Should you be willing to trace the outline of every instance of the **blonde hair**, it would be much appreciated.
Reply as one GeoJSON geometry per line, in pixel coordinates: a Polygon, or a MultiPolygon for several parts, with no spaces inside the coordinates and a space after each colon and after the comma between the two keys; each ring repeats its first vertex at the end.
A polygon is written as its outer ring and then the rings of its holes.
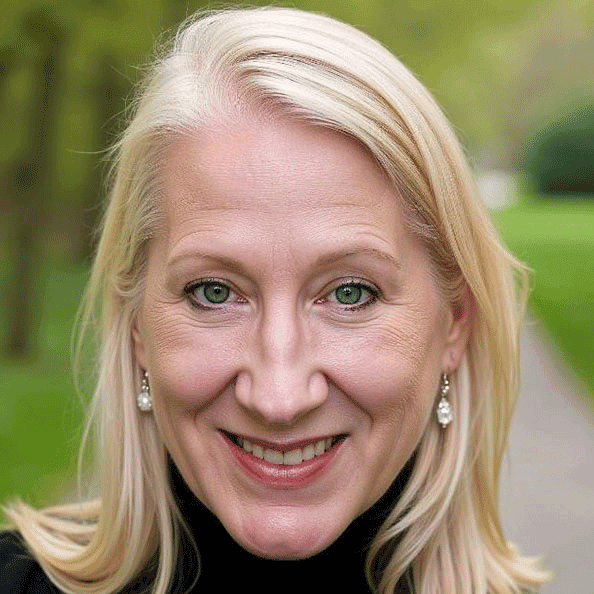
{"type": "Polygon", "coordinates": [[[99,327],[97,382],[88,425],[95,428],[98,496],[95,500],[38,511],[19,503],[7,512],[50,578],[66,593],[115,593],[152,562],[158,569],[152,593],[165,594],[173,577],[178,536],[183,520],[170,491],[166,454],[152,415],[140,415],[134,400],[141,379],[132,348],[131,327],[142,294],[146,244],[160,222],[159,164],[164,146],[179,136],[216,123],[243,106],[272,106],[286,115],[345,133],[366,146],[400,190],[411,229],[423,239],[446,297],[454,303],[469,289],[475,301],[475,324],[463,362],[452,378],[451,400],[457,416],[445,432],[437,423],[429,423],[418,446],[413,471],[399,500],[371,546],[367,562],[368,581],[381,594],[393,593],[399,580],[408,572],[418,594],[517,594],[522,588],[534,588],[548,578],[532,560],[521,557],[504,536],[498,510],[499,475],[518,386],[518,340],[526,292],[525,270],[503,247],[478,196],[459,144],[434,100],[409,71],[383,46],[354,28],[327,17],[293,9],[267,8],[226,10],[200,14],[183,25],[170,48],[158,60],[139,93],[133,117],[116,149],[113,186],[86,298],[84,325],[99,327]]]}

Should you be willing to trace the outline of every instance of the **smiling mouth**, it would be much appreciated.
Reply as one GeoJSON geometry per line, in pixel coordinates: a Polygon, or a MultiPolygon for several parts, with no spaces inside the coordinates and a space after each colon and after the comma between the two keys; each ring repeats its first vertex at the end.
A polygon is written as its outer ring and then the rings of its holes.
{"type": "Polygon", "coordinates": [[[345,434],[337,435],[313,441],[301,447],[288,446],[290,450],[281,446],[277,448],[255,443],[245,438],[230,433],[222,430],[225,437],[249,454],[256,458],[275,465],[284,466],[296,466],[313,459],[321,456],[335,447],[346,438],[345,434]]]}

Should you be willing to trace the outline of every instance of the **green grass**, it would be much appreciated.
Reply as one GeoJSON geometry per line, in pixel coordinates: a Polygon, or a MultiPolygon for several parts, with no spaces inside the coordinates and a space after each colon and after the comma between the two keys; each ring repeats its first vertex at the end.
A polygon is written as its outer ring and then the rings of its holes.
{"type": "Polygon", "coordinates": [[[591,353],[594,343],[594,199],[548,198],[526,198],[511,208],[495,213],[494,219],[510,249],[533,270],[530,306],[576,372],[594,395],[594,358],[591,353]]]}
{"type": "MultiPolygon", "coordinates": [[[[81,425],[81,406],[75,391],[71,372],[70,335],[85,280],[85,273],[83,267],[54,262],[44,264],[37,273],[37,306],[34,353],[24,361],[0,359],[0,392],[2,399],[2,413],[0,417],[0,498],[0,504],[17,495],[36,505],[42,504],[72,487],[81,425]]],[[[0,327],[4,338],[9,322],[5,308],[0,308],[0,327]]],[[[0,271],[0,284],[7,286],[8,268],[2,267],[0,271]]]]}

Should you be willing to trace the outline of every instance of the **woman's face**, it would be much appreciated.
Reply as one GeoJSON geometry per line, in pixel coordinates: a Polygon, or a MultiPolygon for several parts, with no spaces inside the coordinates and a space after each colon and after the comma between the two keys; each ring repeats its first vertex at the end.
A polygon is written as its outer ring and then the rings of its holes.
{"type": "Polygon", "coordinates": [[[398,194],[371,157],[356,142],[333,131],[287,120],[254,118],[178,141],[169,153],[164,172],[165,224],[150,246],[144,300],[133,332],[138,363],[149,372],[155,414],[164,442],[189,487],[243,547],[260,556],[279,559],[308,557],[326,548],[360,515],[383,495],[415,449],[428,422],[435,422],[433,412],[442,371],[450,371],[458,364],[467,339],[468,315],[458,308],[456,316],[440,297],[425,250],[405,229],[398,194]]]}

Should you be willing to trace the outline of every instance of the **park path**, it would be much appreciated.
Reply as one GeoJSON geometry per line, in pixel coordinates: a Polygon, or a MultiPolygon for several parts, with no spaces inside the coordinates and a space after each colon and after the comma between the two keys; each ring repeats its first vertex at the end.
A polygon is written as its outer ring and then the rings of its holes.
{"type": "Polygon", "coordinates": [[[569,370],[548,340],[539,323],[532,320],[525,324],[522,349],[522,382],[516,415],[511,428],[509,455],[502,472],[501,507],[507,538],[517,544],[523,554],[543,557],[547,566],[556,573],[556,579],[542,588],[542,594],[594,594],[594,407],[587,398],[584,387],[569,370]]]}

